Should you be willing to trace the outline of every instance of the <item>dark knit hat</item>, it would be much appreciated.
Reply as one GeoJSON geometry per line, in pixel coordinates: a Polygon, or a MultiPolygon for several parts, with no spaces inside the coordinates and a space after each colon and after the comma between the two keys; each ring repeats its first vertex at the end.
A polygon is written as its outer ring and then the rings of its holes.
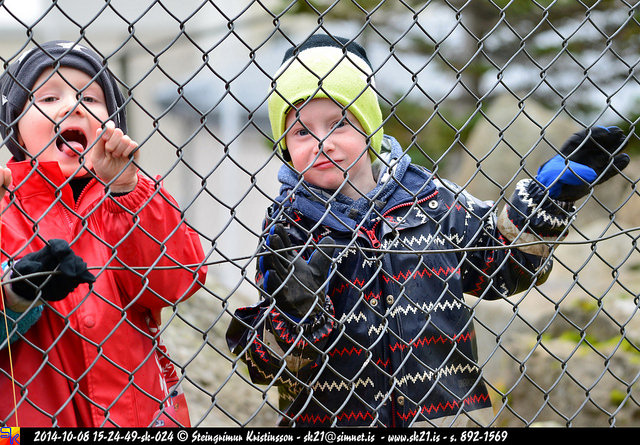
{"type": "Polygon", "coordinates": [[[290,160],[283,136],[286,132],[285,123],[287,114],[293,106],[310,98],[328,98],[335,101],[354,114],[370,139],[370,148],[379,153],[383,136],[382,115],[374,85],[373,70],[363,46],[345,38],[325,35],[313,35],[301,44],[286,51],[281,67],[274,76],[275,88],[268,100],[269,116],[274,140],[278,142],[278,147],[285,160],[290,160]]]}
{"type": "Polygon", "coordinates": [[[47,68],[69,67],[82,71],[93,78],[101,87],[105,96],[107,109],[116,126],[127,133],[124,98],[113,75],[109,72],[102,60],[95,52],[77,43],[68,41],[50,41],[24,52],[15,62],[10,65],[0,78],[0,132],[6,145],[16,160],[20,161],[26,158],[24,148],[17,143],[17,125],[24,108],[31,94],[36,81],[47,68]]]}

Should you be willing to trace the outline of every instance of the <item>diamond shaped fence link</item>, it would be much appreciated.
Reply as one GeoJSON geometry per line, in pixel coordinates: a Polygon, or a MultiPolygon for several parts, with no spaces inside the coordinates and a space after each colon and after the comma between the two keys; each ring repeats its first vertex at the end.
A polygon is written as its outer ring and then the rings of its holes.
{"type": "MultiPolygon", "coordinates": [[[[94,50],[115,77],[126,99],[129,134],[139,145],[138,156],[130,162],[151,180],[152,191],[137,211],[110,195],[102,195],[88,212],[68,204],[63,185],[37,172],[39,153],[21,182],[13,182],[2,211],[3,288],[18,280],[10,275],[11,264],[49,239],[48,221],[64,213],[76,230],[67,240],[72,244],[88,236],[105,255],[104,264],[89,264],[98,281],[69,308],[65,303],[39,300],[55,334],[47,344],[30,329],[19,330],[28,313],[3,311],[0,376],[5,407],[0,413],[0,425],[28,424],[32,418],[44,426],[67,426],[70,412],[97,426],[126,425],[121,409],[134,410],[133,397],[148,401],[159,411],[139,414],[139,427],[162,421],[186,424],[170,407],[170,392],[153,392],[141,376],[151,363],[175,368],[193,426],[260,426],[308,424],[526,426],[636,426],[640,410],[638,391],[640,257],[638,247],[638,99],[638,5],[631,2],[381,1],[79,1],[0,1],[1,59],[5,70],[28,50],[61,38],[94,50]],[[315,34],[345,37],[364,45],[373,69],[369,81],[382,107],[384,133],[394,136],[412,160],[442,182],[440,194],[453,196],[453,203],[426,199],[401,183],[407,202],[387,213],[365,196],[367,211],[382,242],[371,245],[358,240],[369,229],[361,222],[350,228],[351,239],[339,241],[320,318],[334,329],[321,341],[312,340],[311,328],[280,313],[264,286],[258,263],[272,254],[291,259],[287,249],[273,249],[265,243],[275,218],[296,232],[294,251],[306,259],[328,227],[310,223],[294,213],[263,220],[279,193],[278,172],[283,164],[269,124],[266,99],[274,92],[284,51],[315,34]],[[570,134],[599,125],[621,127],[632,161],[624,171],[577,202],[568,227],[553,239],[531,238],[532,220],[512,241],[518,248],[550,247],[550,255],[536,271],[528,268],[494,229],[494,218],[509,202],[520,180],[536,178],[538,167],[556,154],[570,134]],[[130,225],[115,238],[92,222],[113,201],[129,216],[130,225]],[[54,196],[36,215],[26,211],[18,193],[39,177],[54,196]],[[197,233],[204,256],[186,264],[173,254],[185,224],[197,233]],[[175,226],[162,233],[147,223],[145,209],[159,201],[180,215],[175,226]],[[80,319],[78,314],[94,300],[115,317],[96,338],[83,323],[100,323],[100,314],[80,319]],[[157,276],[182,271],[190,277],[182,294],[168,295],[155,285],[157,276]],[[97,283],[111,275],[133,277],[137,284],[117,299],[97,283]],[[450,224],[458,211],[477,226],[481,243],[469,243],[450,224]],[[69,397],[47,401],[37,394],[50,376],[69,385],[69,397]],[[124,381],[108,399],[97,398],[89,382],[94,372],[107,369],[100,382],[124,381]],[[142,239],[158,257],[139,265],[124,260],[134,240],[142,239]],[[60,344],[82,345],[77,354],[95,358],[69,367],[58,358],[60,344]],[[513,266],[526,278],[515,295],[505,297],[502,273],[513,266]],[[141,323],[140,312],[153,319],[153,311],[140,304],[148,299],[163,310],[157,327],[141,323]],[[22,372],[24,350],[37,351],[42,361],[22,372]],[[227,338],[231,325],[244,332],[232,352],[227,338]],[[406,230],[403,221],[435,227],[431,234],[406,230]],[[461,281],[476,276],[477,291],[462,295],[461,281]],[[12,231],[27,230],[19,246],[4,244],[12,231]],[[28,227],[12,228],[7,220],[16,210],[28,227]],[[118,355],[107,345],[122,339],[122,332],[131,334],[118,355]],[[153,345],[131,361],[123,358],[138,345],[153,345]],[[370,274],[364,279],[354,271],[355,257],[370,274]],[[389,269],[403,255],[407,269],[389,269]],[[544,283],[535,284],[552,263],[554,268],[544,283]],[[198,279],[197,269],[208,266],[206,281],[198,279]],[[456,320],[452,326],[441,324],[442,313],[456,320]],[[346,309],[340,300],[348,295],[356,297],[346,309]],[[245,314],[253,308],[263,308],[254,319],[245,314]],[[366,336],[352,327],[364,322],[366,336]],[[445,254],[457,263],[440,263],[445,254]],[[468,194],[493,201],[472,201],[468,194]]],[[[341,218],[334,205],[339,195],[332,190],[319,197],[325,218],[341,218]]],[[[292,189],[296,196],[314,191],[301,179],[292,189]]],[[[343,187],[358,187],[347,168],[343,187]]],[[[9,162],[10,152],[2,149],[2,164],[9,162]]],[[[82,155],[76,174],[88,164],[82,155]]],[[[394,164],[381,158],[382,169],[394,164]]],[[[61,136],[59,127],[49,144],[61,136]]]]}

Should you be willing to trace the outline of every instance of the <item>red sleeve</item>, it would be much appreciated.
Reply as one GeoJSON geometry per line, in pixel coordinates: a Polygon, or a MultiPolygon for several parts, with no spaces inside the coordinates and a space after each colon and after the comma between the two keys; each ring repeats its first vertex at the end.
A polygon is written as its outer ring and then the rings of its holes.
{"type": "Polygon", "coordinates": [[[135,303],[154,310],[188,299],[205,281],[207,269],[203,264],[205,259],[201,243],[197,233],[185,224],[185,219],[176,202],[159,183],[140,175],[136,189],[125,195],[106,200],[102,206],[105,239],[114,249],[115,257],[110,266],[128,268],[115,273],[117,283],[135,303]]]}

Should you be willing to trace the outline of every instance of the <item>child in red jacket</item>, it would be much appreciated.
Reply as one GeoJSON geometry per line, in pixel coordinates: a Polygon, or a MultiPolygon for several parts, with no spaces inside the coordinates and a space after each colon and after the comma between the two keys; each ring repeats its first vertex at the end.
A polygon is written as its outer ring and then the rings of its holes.
{"type": "Polygon", "coordinates": [[[0,78],[0,128],[4,143],[13,155],[6,168],[0,170],[2,188],[1,239],[3,267],[3,291],[0,336],[0,392],[6,403],[0,404],[0,424],[26,426],[148,426],[172,423],[189,424],[188,412],[178,384],[178,377],[159,338],[160,310],[190,297],[205,279],[204,255],[197,234],[187,226],[174,200],[159,183],[141,174],[135,164],[138,146],[126,133],[125,100],[115,79],[95,52],[73,42],[53,41],[23,53],[0,78]]]}

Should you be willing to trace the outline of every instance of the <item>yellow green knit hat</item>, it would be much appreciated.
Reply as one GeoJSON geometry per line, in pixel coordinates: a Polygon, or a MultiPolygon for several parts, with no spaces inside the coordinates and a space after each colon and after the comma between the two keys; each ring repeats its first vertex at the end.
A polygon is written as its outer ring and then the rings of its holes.
{"type": "Polygon", "coordinates": [[[358,120],[369,138],[370,149],[379,153],[383,137],[382,116],[377,95],[374,89],[373,71],[365,51],[360,45],[345,38],[322,35],[314,35],[298,46],[290,48],[285,54],[282,65],[274,77],[275,86],[268,100],[269,116],[274,140],[284,159],[290,161],[284,137],[286,131],[285,124],[287,114],[294,105],[312,98],[326,98],[334,100],[350,111],[358,120]]]}

